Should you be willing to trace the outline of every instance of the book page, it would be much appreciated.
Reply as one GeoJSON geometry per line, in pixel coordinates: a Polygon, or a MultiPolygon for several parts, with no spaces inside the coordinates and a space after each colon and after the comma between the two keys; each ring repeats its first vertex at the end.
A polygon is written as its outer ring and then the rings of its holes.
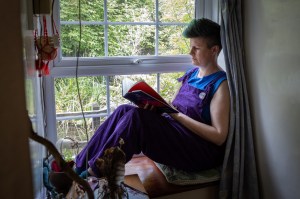
{"type": "Polygon", "coordinates": [[[122,82],[122,96],[124,96],[135,83],[136,85],[136,82],[128,78],[124,78],[122,82]]]}

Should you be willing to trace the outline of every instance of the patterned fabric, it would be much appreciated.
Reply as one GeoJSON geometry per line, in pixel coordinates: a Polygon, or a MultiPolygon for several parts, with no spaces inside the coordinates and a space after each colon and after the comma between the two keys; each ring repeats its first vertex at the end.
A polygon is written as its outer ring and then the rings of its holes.
{"type": "Polygon", "coordinates": [[[191,185],[205,183],[212,182],[216,181],[220,179],[220,168],[213,168],[208,170],[204,170],[196,172],[189,172],[171,167],[163,164],[157,163],[155,162],[156,165],[163,174],[168,182],[173,184],[180,185],[191,185]]]}

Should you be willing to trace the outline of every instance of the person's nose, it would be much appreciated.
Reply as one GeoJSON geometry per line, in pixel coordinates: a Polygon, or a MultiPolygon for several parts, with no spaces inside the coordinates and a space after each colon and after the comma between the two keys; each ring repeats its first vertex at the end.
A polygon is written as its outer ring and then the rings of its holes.
{"type": "Polygon", "coordinates": [[[190,48],[190,50],[189,54],[192,56],[194,53],[194,48],[190,48]]]}

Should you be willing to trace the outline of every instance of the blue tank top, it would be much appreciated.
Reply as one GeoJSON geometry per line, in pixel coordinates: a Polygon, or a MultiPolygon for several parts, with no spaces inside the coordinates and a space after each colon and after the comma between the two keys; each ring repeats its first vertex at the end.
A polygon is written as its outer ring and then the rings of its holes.
{"type": "Polygon", "coordinates": [[[201,78],[197,77],[199,72],[199,70],[195,70],[191,75],[189,79],[188,80],[188,84],[199,89],[204,90],[208,84],[214,80],[219,76],[221,76],[213,85],[213,89],[211,93],[211,95],[214,95],[219,86],[223,81],[227,79],[226,74],[224,71],[219,71],[214,73],[207,76],[205,76],[201,78]]]}

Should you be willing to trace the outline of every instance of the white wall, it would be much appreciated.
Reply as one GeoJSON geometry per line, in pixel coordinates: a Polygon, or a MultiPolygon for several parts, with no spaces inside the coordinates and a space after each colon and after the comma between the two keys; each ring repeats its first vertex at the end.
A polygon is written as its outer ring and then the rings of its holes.
{"type": "Polygon", "coordinates": [[[282,199],[295,199],[300,197],[300,131],[299,129],[300,119],[300,51],[299,47],[300,41],[300,0],[246,0],[243,7],[245,12],[244,18],[245,45],[247,68],[246,67],[247,75],[254,127],[256,151],[258,162],[260,178],[263,194],[263,198],[282,199]]]}

